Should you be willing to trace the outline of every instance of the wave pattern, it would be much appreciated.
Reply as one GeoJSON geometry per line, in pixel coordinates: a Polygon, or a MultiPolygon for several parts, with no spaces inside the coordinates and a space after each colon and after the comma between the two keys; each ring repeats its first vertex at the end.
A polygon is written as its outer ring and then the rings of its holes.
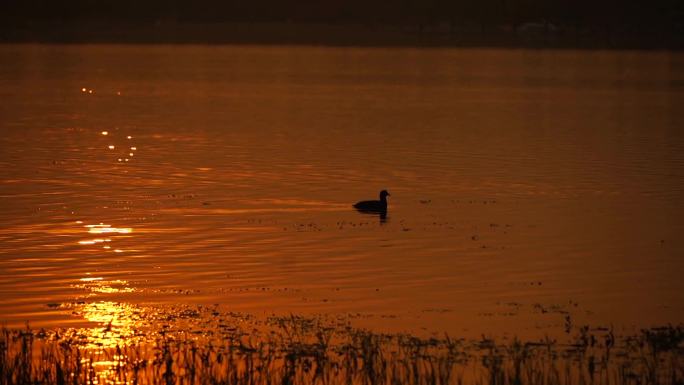
{"type": "Polygon", "coordinates": [[[402,328],[421,326],[461,331],[470,328],[546,329],[562,322],[562,312],[551,316],[534,310],[560,304],[579,320],[636,325],[684,320],[680,231],[684,226],[678,211],[684,187],[684,159],[682,67],[668,65],[681,54],[652,53],[558,52],[264,47],[1,46],[0,109],[0,321],[17,326],[28,320],[38,326],[81,322],[60,308],[61,303],[108,301],[142,303],[221,303],[233,309],[255,312],[365,313],[391,317],[402,328]],[[351,202],[373,198],[384,187],[392,192],[388,220],[353,212],[351,202]],[[527,305],[529,315],[515,310],[527,305]]]}

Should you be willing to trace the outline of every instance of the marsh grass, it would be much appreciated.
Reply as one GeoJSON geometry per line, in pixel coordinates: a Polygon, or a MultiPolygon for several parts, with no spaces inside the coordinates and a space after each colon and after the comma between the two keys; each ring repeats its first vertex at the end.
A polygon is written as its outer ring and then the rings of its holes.
{"type": "Polygon", "coordinates": [[[85,343],[77,333],[3,329],[0,336],[0,385],[21,384],[238,384],[252,385],[271,384],[404,384],[427,385],[450,384],[668,384],[675,385],[684,384],[684,328],[670,326],[645,330],[633,336],[616,338],[611,331],[591,331],[586,327],[580,329],[571,343],[561,344],[548,338],[542,341],[526,342],[518,340],[499,342],[488,338],[472,341],[448,337],[422,338],[403,334],[387,335],[349,327],[337,328],[321,324],[312,319],[293,317],[271,319],[272,330],[244,332],[236,328],[219,337],[193,333],[159,333],[147,342],[127,343],[125,339],[117,346],[95,348],[85,343]]]}

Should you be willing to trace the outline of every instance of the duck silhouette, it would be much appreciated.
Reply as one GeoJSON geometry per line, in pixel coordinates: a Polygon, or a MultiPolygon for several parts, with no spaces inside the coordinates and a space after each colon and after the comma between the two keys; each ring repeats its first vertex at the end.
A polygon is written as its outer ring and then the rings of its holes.
{"type": "Polygon", "coordinates": [[[353,205],[354,208],[361,212],[368,213],[386,214],[387,210],[387,196],[391,196],[390,195],[387,190],[382,190],[379,194],[379,200],[375,200],[361,201],[353,205]]]}

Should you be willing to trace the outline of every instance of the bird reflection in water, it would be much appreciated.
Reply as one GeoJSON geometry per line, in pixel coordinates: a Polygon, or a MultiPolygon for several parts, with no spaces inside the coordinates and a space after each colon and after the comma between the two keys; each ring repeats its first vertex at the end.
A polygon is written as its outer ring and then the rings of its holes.
{"type": "Polygon", "coordinates": [[[357,202],[353,206],[357,211],[364,214],[377,215],[381,224],[386,223],[387,219],[387,214],[388,208],[387,197],[390,196],[389,192],[386,190],[382,190],[379,194],[379,200],[370,200],[357,202]]]}

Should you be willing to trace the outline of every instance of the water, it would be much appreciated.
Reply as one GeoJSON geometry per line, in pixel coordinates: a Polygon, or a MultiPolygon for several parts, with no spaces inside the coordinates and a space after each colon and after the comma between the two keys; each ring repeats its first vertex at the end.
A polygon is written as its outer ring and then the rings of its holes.
{"type": "Polygon", "coordinates": [[[127,306],[153,309],[218,304],[225,309],[252,314],[325,314],[352,317],[361,325],[382,330],[441,331],[478,336],[482,333],[537,335],[560,333],[570,323],[635,328],[684,321],[684,270],[681,209],[684,184],[684,56],[662,52],[612,52],[218,46],[68,46],[8,45],[0,47],[0,323],[21,327],[26,320],[36,327],[99,325],[131,316],[127,306]],[[381,188],[391,191],[387,220],[353,211],[351,203],[376,197],[381,188]]]}

